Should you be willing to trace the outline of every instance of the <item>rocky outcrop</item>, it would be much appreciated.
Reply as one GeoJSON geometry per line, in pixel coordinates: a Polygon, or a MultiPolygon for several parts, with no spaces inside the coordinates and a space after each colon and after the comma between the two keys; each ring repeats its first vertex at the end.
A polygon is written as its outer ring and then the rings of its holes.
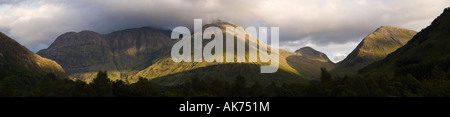
{"type": "Polygon", "coordinates": [[[153,63],[153,60],[159,57],[160,54],[166,52],[161,50],[170,48],[173,43],[169,36],[169,31],[146,27],[141,28],[129,29],[126,30],[118,31],[107,34],[99,34],[93,31],[69,32],[59,36],[49,47],[38,52],[38,54],[52,59],[58,62],[67,72],[71,76],[88,81],[95,77],[96,72],[99,70],[107,70],[111,78],[116,79],[126,78],[128,75],[143,69],[153,63]]]}

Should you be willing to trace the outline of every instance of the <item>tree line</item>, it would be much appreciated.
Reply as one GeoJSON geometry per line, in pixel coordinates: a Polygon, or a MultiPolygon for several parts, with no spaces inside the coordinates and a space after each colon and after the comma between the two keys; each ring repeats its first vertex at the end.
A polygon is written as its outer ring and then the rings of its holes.
{"type": "Polygon", "coordinates": [[[30,76],[21,74],[7,75],[0,79],[0,96],[4,97],[8,96],[17,97],[408,97],[439,96],[450,96],[450,71],[445,72],[440,70],[434,70],[427,79],[421,78],[417,78],[410,74],[401,76],[392,77],[385,75],[371,75],[337,76],[333,77],[325,68],[321,68],[321,81],[313,81],[308,84],[277,84],[273,82],[269,85],[265,86],[258,82],[248,83],[243,75],[237,75],[233,82],[229,82],[216,78],[212,78],[204,79],[197,77],[188,78],[183,85],[166,87],[158,85],[147,79],[141,78],[135,83],[131,84],[125,81],[120,80],[112,81],[109,79],[106,71],[99,71],[96,78],[89,84],[80,80],[73,81],[68,79],[61,79],[50,73],[44,76],[30,76]]]}

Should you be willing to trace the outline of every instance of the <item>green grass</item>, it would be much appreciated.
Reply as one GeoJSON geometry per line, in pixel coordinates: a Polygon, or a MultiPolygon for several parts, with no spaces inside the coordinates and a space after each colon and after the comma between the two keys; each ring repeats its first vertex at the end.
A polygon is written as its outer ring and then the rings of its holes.
{"type": "Polygon", "coordinates": [[[432,24],[418,33],[414,38],[405,45],[386,57],[386,59],[376,62],[360,70],[365,74],[386,74],[390,75],[401,74],[417,74],[415,70],[420,70],[424,75],[429,73],[432,69],[437,68],[447,71],[448,68],[447,61],[450,60],[450,47],[448,46],[450,42],[450,10],[446,10],[443,14],[434,20],[432,24]],[[426,68],[424,67],[435,67],[433,68],[426,68]],[[405,69],[416,69],[414,70],[407,70],[405,69]],[[400,73],[401,70],[405,73],[400,73]]]}
{"type": "Polygon", "coordinates": [[[372,33],[365,37],[357,47],[347,57],[347,58],[337,64],[337,67],[330,72],[336,75],[350,75],[357,74],[358,70],[372,63],[380,60],[385,58],[389,54],[393,52],[404,45],[413,38],[413,37],[417,32],[410,30],[396,27],[384,26],[372,33]]]}

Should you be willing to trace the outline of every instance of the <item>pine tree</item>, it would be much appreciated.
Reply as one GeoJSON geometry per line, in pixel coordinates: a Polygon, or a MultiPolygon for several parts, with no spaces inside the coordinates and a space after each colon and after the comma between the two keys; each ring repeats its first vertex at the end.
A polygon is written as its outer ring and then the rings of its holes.
{"type": "Polygon", "coordinates": [[[152,97],[157,96],[157,93],[155,88],[151,82],[147,79],[140,77],[138,81],[139,82],[136,82],[133,88],[134,95],[140,97],[152,97]]]}
{"type": "Polygon", "coordinates": [[[320,68],[321,72],[321,78],[322,82],[327,82],[332,81],[332,77],[330,73],[325,69],[327,68],[320,68]]]}
{"type": "Polygon", "coordinates": [[[124,97],[127,96],[127,85],[125,85],[125,82],[121,80],[115,80],[117,81],[113,82],[113,92],[114,96],[120,97],[124,97]]]}
{"type": "Polygon", "coordinates": [[[257,81],[255,81],[254,85],[250,88],[249,92],[250,96],[255,97],[261,97],[265,95],[263,95],[264,93],[263,86],[257,81]]]}
{"type": "Polygon", "coordinates": [[[246,85],[246,81],[245,77],[241,76],[243,75],[238,75],[236,78],[234,85],[234,88],[235,96],[240,97],[246,97],[248,94],[246,85]]]}
{"type": "Polygon", "coordinates": [[[103,71],[99,71],[96,78],[94,79],[93,80],[91,85],[95,91],[95,96],[100,97],[111,97],[113,96],[113,92],[112,83],[110,79],[109,79],[106,71],[102,72],[103,71]]]}

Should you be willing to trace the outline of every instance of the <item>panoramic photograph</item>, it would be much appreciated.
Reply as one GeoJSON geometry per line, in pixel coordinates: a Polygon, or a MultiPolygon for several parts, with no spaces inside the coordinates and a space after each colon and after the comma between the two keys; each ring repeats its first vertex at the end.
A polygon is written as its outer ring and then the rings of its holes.
{"type": "Polygon", "coordinates": [[[0,96],[0,100],[23,99],[39,97],[36,101],[42,100],[95,99],[144,100],[148,103],[172,103],[162,109],[170,109],[174,112],[201,112],[201,115],[223,112],[241,111],[264,112],[278,111],[284,107],[276,106],[279,100],[289,101],[325,97],[378,97],[398,99],[400,97],[450,97],[450,1],[446,0],[0,0],[0,96]]]}

